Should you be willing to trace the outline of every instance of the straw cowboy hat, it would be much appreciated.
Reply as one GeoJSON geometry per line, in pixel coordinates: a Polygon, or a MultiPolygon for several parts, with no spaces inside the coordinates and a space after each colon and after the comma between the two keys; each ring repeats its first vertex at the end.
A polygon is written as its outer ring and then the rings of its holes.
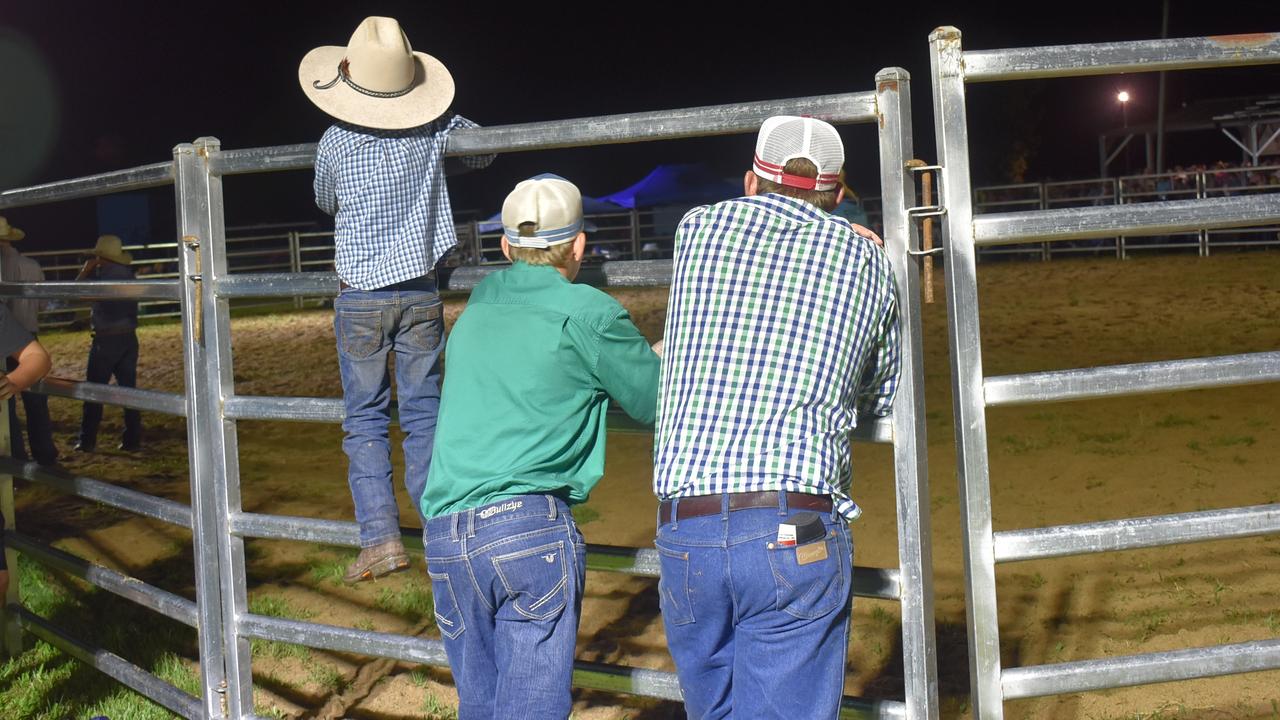
{"type": "Polygon", "coordinates": [[[11,226],[5,217],[0,216],[0,242],[10,242],[22,240],[25,236],[25,232],[15,227],[11,226]]]}
{"type": "Polygon", "coordinates": [[[346,47],[326,46],[313,49],[303,59],[299,67],[299,82],[308,99],[326,113],[340,120],[367,127],[382,129],[405,129],[420,126],[437,118],[447,110],[454,96],[453,77],[441,62],[428,54],[414,51],[396,19],[381,17],[368,17],[357,27],[346,47]]]}
{"type": "Polygon", "coordinates": [[[99,237],[93,250],[92,254],[101,258],[125,265],[131,264],[132,260],[132,255],[122,249],[122,241],[117,235],[104,235],[99,237]]]}

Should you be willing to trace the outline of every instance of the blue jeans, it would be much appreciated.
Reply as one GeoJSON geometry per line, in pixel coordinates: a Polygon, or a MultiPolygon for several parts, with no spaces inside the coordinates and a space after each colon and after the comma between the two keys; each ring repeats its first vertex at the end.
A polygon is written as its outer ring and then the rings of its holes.
{"type": "Polygon", "coordinates": [[[487,720],[496,718],[567,719],[571,708],[571,679],[585,573],[585,545],[565,501],[546,495],[523,495],[428,520],[423,536],[436,615],[459,696],[458,720],[487,720]]]}
{"type": "Polygon", "coordinates": [[[444,344],[443,307],[433,278],[421,278],[370,291],[345,288],[335,300],[335,330],[345,409],[343,448],[349,459],[348,478],[360,531],[361,547],[368,547],[399,538],[399,512],[394,494],[389,436],[391,388],[387,355],[394,350],[400,428],[404,431],[405,487],[416,511],[424,489],[431,458],[440,400],[440,354],[444,344]]]}
{"type": "MultiPolygon", "coordinates": [[[[139,346],[136,332],[128,330],[123,332],[94,332],[87,363],[86,378],[88,382],[106,384],[113,375],[119,387],[136,387],[137,366],[139,353],[139,346]]],[[[78,443],[83,450],[92,450],[96,445],[98,431],[104,408],[100,403],[84,402],[78,443]]],[[[126,408],[123,412],[124,420],[124,431],[120,443],[124,448],[135,449],[141,445],[142,427],[140,411],[126,408]]]]}
{"type": "Polygon", "coordinates": [[[826,537],[803,546],[776,546],[777,525],[791,514],[785,507],[735,510],[681,519],[677,500],[672,522],[659,526],[656,543],[661,564],[660,603],[669,649],[675,662],[689,720],[737,717],[791,719],[837,718],[844,684],[851,603],[852,545],[845,520],[825,515],[826,537]],[[825,543],[825,558],[817,560],[816,543],[825,543]]]}
{"type": "MultiPolygon", "coordinates": [[[[26,416],[27,433],[30,440],[31,456],[43,465],[51,465],[57,462],[58,451],[52,437],[52,426],[46,395],[30,392],[22,392],[21,396],[26,416]]],[[[22,428],[18,421],[16,406],[16,398],[10,398],[8,405],[10,421],[11,451],[14,458],[25,461],[28,457],[24,442],[22,428]]],[[[6,360],[6,367],[10,372],[18,367],[18,362],[9,356],[6,360]]]]}

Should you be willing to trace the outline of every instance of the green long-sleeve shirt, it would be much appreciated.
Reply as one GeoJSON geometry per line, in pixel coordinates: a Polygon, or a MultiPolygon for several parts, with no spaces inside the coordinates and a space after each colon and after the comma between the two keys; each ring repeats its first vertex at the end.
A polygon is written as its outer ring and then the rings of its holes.
{"type": "Polygon", "coordinates": [[[660,361],[617,301],[597,289],[568,282],[555,268],[517,263],[482,280],[447,340],[444,388],[432,461],[421,507],[428,518],[483,505],[508,496],[538,493],[556,495],[571,503],[583,502],[604,472],[607,408],[611,397],[632,417],[648,426],[654,423],[660,361]]]}

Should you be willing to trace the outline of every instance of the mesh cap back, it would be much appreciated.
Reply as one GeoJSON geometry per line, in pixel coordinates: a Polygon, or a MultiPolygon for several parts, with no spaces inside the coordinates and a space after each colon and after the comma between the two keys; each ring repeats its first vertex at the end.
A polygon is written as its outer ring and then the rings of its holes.
{"type": "Polygon", "coordinates": [[[774,116],[765,120],[759,132],[753,165],[753,170],[758,176],[782,185],[807,190],[829,191],[837,187],[844,160],[843,144],[835,128],[826,122],[813,118],[790,116],[774,116]],[[818,172],[816,179],[788,174],[783,171],[787,162],[796,158],[804,158],[814,163],[818,172]]]}
{"type": "Polygon", "coordinates": [[[584,228],[581,193],[574,184],[557,175],[545,173],[518,183],[503,203],[502,214],[504,233],[512,246],[529,248],[546,248],[574,240],[584,228]]]}

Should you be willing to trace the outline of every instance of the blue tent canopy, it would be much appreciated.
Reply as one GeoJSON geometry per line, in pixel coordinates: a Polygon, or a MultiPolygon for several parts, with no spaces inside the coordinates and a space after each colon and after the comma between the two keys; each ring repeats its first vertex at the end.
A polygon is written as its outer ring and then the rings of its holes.
{"type": "Polygon", "coordinates": [[[638,183],[600,199],[627,208],[642,208],[678,205],[687,208],[698,205],[717,202],[743,195],[742,184],[726,180],[701,164],[674,164],[670,165],[659,165],[638,183]]]}

